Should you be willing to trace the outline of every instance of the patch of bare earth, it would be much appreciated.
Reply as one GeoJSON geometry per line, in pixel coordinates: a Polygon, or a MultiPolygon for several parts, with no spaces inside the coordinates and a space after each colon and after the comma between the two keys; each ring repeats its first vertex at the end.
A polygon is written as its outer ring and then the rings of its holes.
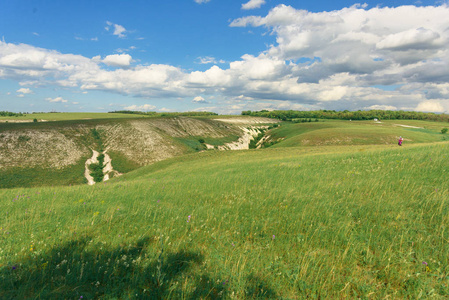
{"type": "MultiPolygon", "coordinates": [[[[159,118],[110,123],[95,126],[102,139],[105,157],[104,177],[105,181],[112,175],[120,175],[113,167],[112,158],[107,154],[113,151],[121,153],[128,159],[137,163],[142,166],[173,157],[181,155],[189,151],[187,147],[173,138],[200,137],[222,138],[233,135],[237,135],[241,137],[235,142],[216,147],[209,145],[208,149],[233,150],[248,149],[252,139],[259,134],[264,126],[258,124],[278,122],[277,120],[251,117],[212,119],[201,119],[182,117],[174,118],[159,118]]],[[[41,130],[18,130],[4,131],[0,133],[0,168],[43,166],[47,168],[61,168],[76,164],[82,158],[92,154],[91,158],[86,161],[84,175],[90,184],[93,184],[93,179],[90,175],[89,164],[97,162],[98,152],[92,150],[94,140],[91,133],[92,127],[84,124],[41,130]]]]}
{"type": "Polygon", "coordinates": [[[83,155],[85,150],[63,134],[55,130],[25,130],[21,131],[10,131],[2,132],[0,136],[0,167],[28,167],[43,166],[53,168],[62,168],[76,163],[83,155]]]}
{"type": "Polygon", "coordinates": [[[95,184],[95,182],[93,178],[90,174],[89,166],[92,164],[97,163],[98,163],[97,156],[98,158],[99,152],[93,150],[92,149],[93,153],[92,157],[86,160],[85,166],[85,170],[84,175],[87,180],[89,185],[91,185],[95,184]]]}
{"type": "Polygon", "coordinates": [[[116,126],[106,127],[102,127],[105,137],[105,142],[106,150],[117,151],[122,153],[129,159],[138,163],[142,166],[182,154],[182,149],[178,146],[174,144],[172,140],[161,132],[150,123],[148,122],[131,121],[116,126]]]}
{"type": "Polygon", "coordinates": [[[396,124],[393,125],[396,126],[397,126],[409,128],[419,129],[423,129],[423,127],[412,126],[408,125],[396,124]]]}
{"type": "Polygon", "coordinates": [[[228,143],[227,143],[223,146],[218,146],[219,151],[220,150],[242,150],[249,149],[249,145],[252,140],[260,133],[261,133],[261,129],[267,128],[269,126],[252,126],[250,127],[240,127],[243,133],[241,137],[236,142],[228,143]]]}
{"type": "MultiPolygon", "coordinates": [[[[103,175],[104,173],[103,181],[106,181],[110,179],[110,175],[114,173],[114,176],[118,176],[122,175],[122,174],[114,170],[112,166],[112,160],[109,155],[105,152],[103,152],[104,156],[104,162],[103,175]]],[[[94,178],[90,175],[90,171],[89,167],[91,164],[98,163],[98,157],[100,153],[94,150],[92,150],[93,153],[91,158],[87,159],[85,163],[85,170],[84,175],[87,180],[89,185],[94,185],[95,183],[94,178]]]]}

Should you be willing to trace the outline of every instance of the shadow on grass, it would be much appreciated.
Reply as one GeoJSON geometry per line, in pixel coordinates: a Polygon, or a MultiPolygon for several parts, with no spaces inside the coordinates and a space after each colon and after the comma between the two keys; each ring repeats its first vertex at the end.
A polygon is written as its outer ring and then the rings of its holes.
{"type": "Polygon", "coordinates": [[[191,267],[200,264],[204,259],[202,255],[192,251],[164,252],[160,255],[161,249],[155,239],[144,238],[132,244],[111,249],[106,249],[100,246],[90,247],[91,237],[77,239],[43,253],[35,252],[25,259],[0,268],[0,299],[85,299],[110,298],[125,299],[129,298],[138,299],[169,299],[183,298],[190,299],[207,298],[211,299],[226,298],[226,286],[219,284],[216,279],[205,276],[197,276],[191,273],[191,267]],[[186,291],[181,286],[181,276],[190,278],[194,287],[186,291]]]}
{"type": "Polygon", "coordinates": [[[246,294],[246,296],[252,299],[276,299],[276,294],[275,292],[266,281],[254,275],[250,275],[247,280],[247,285],[245,290],[246,294]]]}

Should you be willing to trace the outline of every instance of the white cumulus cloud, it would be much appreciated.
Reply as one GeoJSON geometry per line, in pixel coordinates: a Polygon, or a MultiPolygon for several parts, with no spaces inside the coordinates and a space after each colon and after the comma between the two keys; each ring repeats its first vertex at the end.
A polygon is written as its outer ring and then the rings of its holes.
{"type": "Polygon", "coordinates": [[[439,101],[424,101],[420,103],[419,103],[417,107],[414,109],[417,111],[426,112],[430,112],[441,113],[446,111],[439,101]]]}
{"type": "MultiPolygon", "coordinates": [[[[186,99],[217,97],[213,105],[219,105],[219,99],[224,105],[248,108],[247,103],[271,101],[273,107],[277,107],[273,101],[285,103],[292,107],[344,109],[397,109],[417,109],[437,112],[447,110],[449,101],[449,11],[448,5],[417,7],[412,5],[396,7],[377,7],[369,9],[365,6],[358,5],[329,12],[311,12],[280,4],[262,16],[248,16],[231,21],[230,26],[264,26],[275,38],[275,42],[260,53],[242,53],[240,59],[232,61],[227,65],[214,65],[205,70],[191,70],[166,64],[149,64],[134,62],[129,54],[122,53],[102,57],[98,55],[92,58],[21,44],[16,44],[0,41],[0,79],[15,80],[25,86],[60,86],[83,91],[97,90],[143,98],[186,99]],[[119,68],[107,68],[112,65],[119,68]]],[[[199,63],[217,64],[217,59],[211,56],[197,58],[199,63]]],[[[107,28],[115,31],[115,25],[109,21],[107,28]]]]}
{"type": "Polygon", "coordinates": [[[58,97],[54,98],[48,98],[44,99],[48,102],[53,103],[66,103],[69,101],[67,100],[66,100],[61,97],[58,97]]]}
{"type": "Polygon", "coordinates": [[[388,49],[392,50],[401,51],[415,49],[421,50],[426,49],[437,47],[439,43],[443,43],[443,41],[439,41],[440,35],[436,32],[430,29],[420,28],[407,30],[392,34],[388,35],[375,45],[379,49],[388,49]]]}
{"type": "Polygon", "coordinates": [[[192,101],[194,103],[210,103],[204,99],[204,98],[200,96],[196,96],[192,101]]]}
{"type": "Polygon", "coordinates": [[[111,66],[120,67],[128,67],[130,64],[132,60],[132,57],[128,54],[112,54],[114,55],[109,55],[105,57],[102,61],[104,63],[111,66]]]}
{"type": "Polygon", "coordinates": [[[113,29],[113,35],[115,35],[120,38],[125,38],[126,36],[126,34],[124,34],[128,31],[121,25],[112,23],[113,22],[108,21],[106,22],[107,26],[104,28],[108,31],[111,31],[109,30],[113,29]]]}
{"type": "Polygon", "coordinates": [[[249,2],[242,4],[242,9],[247,10],[258,8],[259,8],[264,4],[266,3],[265,0],[250,0],[249,2]]]}
{"type": "Polygon", "coordinates": [[[31,89],[27,88],[21,88],[16,91],[17,93],[28,94],[32,94],[33,92],[31,89]]]}
{"type": "Polygon", "coordinates": [[[133,105],[129,106],[123,108],[127,110],[138,111],[147,111],[156,109],[156,106],[148,104],[144,104],[139,106],[137,105],[133,105]]]}
{"type": "Polygon", "coordinates": [[[368,107],[363,108],[365,109],[370,110],[397,110],[397,107],[389,105],[372,105],[368,107]]]}
{"type": "Polygon", "coordinates": [[[199,57],[196,59],[196,63],[201,64],[215,64],[219,63],[222,64],[226,62],[223,60],[218,60],[215,58],[210,56],[206,56],[204,57],[199,57]]]}
{"type": "Polygon", "coordinates": [[[211,0],[194,0],[196,3],[200,4],[209,2],[211,0]]]}

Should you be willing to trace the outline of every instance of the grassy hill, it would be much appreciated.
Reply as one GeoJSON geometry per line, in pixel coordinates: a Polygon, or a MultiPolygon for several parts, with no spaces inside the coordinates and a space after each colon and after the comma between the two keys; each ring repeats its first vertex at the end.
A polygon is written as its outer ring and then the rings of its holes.
{"type": "Polygon", "coordinates": [[[400,120],[376,122],[370,121],[321,120],[320,122],[300,123],[285,123],[280,127],[271,131],[270,136],[267,142],[273,141],[282,142],[273,146],[276,147],[317,146],[342,145],[391,145],[396,144],[399,136],[403,137],[406,144],[422,143],[442,141],[446,140],[446,135],[441,135],[441,128],[448,127],[447,123],[424,121],[400,120]]]}
{"type": "Polygon", "coordinates": [[[143,118],[148,116],[137,114],[111,113],[88,113],[84,112],[80,113],[74,112],[76,113],[38,113],[26,114],[22,116],[0,116],[0,122],[6,122],[10,123],[21,122],[33,122],[35,118],[38,122],[49,121],[56,121],[79,120],[104,119],[118,119],[143,118]]]}
{"type": "MultiPolygon", "coordinates": [[[[285,123],[265,133],[278,143],[266,149],[235,151],[211,151],[197,152],[185,143],[204,135],[206,139],[226,139],[230,137],[204,133],[208,127],[228,133],[236,129],[235,125],[207,118],[199,123],[190,119],[156,119],[153,123],[126,119],[116,122],[93,120],[79,124],[80,128],[97,128],[107,146],[115,135],[122,139],[118,145],[126,144],[126,136],[137,130],[146,138],[152,128],[159,135],[190,150],[181,155],[159,161],[94,186],[82,185],[0,189],[0,299],[50,298],[79,299],[105,298],[132,299],[148,298],[159,299],[309,299],[445,298],[449,298],[449,218],[447,168],[449,145],[440,131],[443,123],[400,121],[379,124],[335,121],[300,124],[285,123]],[[396,138],[401,134],[405,139],[403,148],[396,145],[396,138]]],[[[58,132],[81,132],[72,120],[51,126],[58,132]]],[[[21,123],[12,129],[3,129],[3,134],[30,129],[21,123]]],[[[40,132],[50,129],[42,122],[40,132]]]]}
{"type": "Polygon", "coordinates": [[[389,146],[290,147],[231,152],[202,152],[162,161],[137,170],[101,185],[0,190],[0,298],[136,298],[149,297],[165,299],[232,298],[386,298],[449,297],[449,259],[447,163],[449,144],[444,143],[408,145],[401,148],[389,146]]]}
{"type": "MultiPolygon", "coordinates": [[[[44,117],[60,119],[61,121],[16,123],[0,123],[0,188],[83,184],[88,182],[84,175],[86,161],[91,158],[93,150],[99,151],[101,147],[111,158],[114,171],[110,175],[129,172],[138,168],[161,160],[211,148],[221,148],[227,143],[236,142],[248,126],[263,125],[276,120],[238,117],[211,116],[191,117],[146,117],[141,115],[119,114],[49,113],[44,117]],[[92,133],[93,129],[98,133],[99,139],[95,139],[92,133]],[[77,117],[81,119],[70,120],[77,117]]],[[[445,141],[446,135],[441,134],[441,129],[448,126],[444,123],[419,121],[385,121],[381,122],[361,121],[320,120],[319,122],[301,123],[283,122],[281,126],[271,129],[260,135],[261,140],[259,144],[276,148],[355,145],[395,145],[399,136],[403,136],[405,144],[445,141]]]]}
{"type": "MultiPolygon", "coordinates": [[[[22,186],[26,187],[48,185],[58,185],[81,184],[88,182],[84,177],[85,161],[92,156],[92,150],[104,151],[111,157],[114,170],[120,173],[125,173],[145,165],[169,158],[206,149],[205,143],[215,146],[221,145],[238,140],[242,132],[241,126],[251,126],[251,122],[247,125],[238,125],[217,121],[211,118],[173,117],[160,117],[158,118],[133,118],[77,120],[68,120],[48,122],[8,123],[0,123],[0,166],[2,170],[0,177],[0,188],[8,188],[22,186]]],[[[118,114],[102,114],[106,115],[120,115],[118,114]]],[[[258,118],[245,118],[249,120],[258,118]]]]}

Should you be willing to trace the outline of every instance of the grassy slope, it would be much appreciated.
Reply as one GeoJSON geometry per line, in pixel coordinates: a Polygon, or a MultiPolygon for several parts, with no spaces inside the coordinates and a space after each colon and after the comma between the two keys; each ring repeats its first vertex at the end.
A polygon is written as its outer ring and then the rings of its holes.
{"type": "Polygon", "coordinates": [[[30,187],[47,186],[71,185],[82,184],[87,184],[87,180],[83,176],[85,169],[85,160],[91,157],[89,156],[84,157],[75,164],[68,167],[57,169],[52,169],[41,167],[29,167],[31,168],[21,167],[9,168],[0,172],[0,188],[30,187]]]}
{"type": "Polygon", "coordinates": [[[358,146],[314,148],[285,148],[232,152],[208,152],[180,157],[142,168],[107,183],[91,187],[83,186],[55,188],[0,190],[0,297],[84,298],[101,297],[130,298],[148,296],[170,299],[280,297],[298,299],[310,297],[333,298],[411,298],[436,296],[449,297],[449,250],[447,226],[449,221],[447,166],[449,143],[400,147],[358,146]]]}
{"type": "Polygon", "coordinates": [[[273,146],[276,147],[285,147],[335,145],[347,145],[396,144],[399,136],[403,136],[405,140],[404,144],[444,141],[447,135],[441,135],[441,129],[447,127],[447,123],[403,120],[383,121],[381,124],[370,121],[353,121],[325,120],[317,123],[313,122],[309,123],[285,123],[279,128],[271,131],[272,139],[286,138],[280,143],[273,146]],[[405,125],[419,127],[423,128],[408,128],[397,125],[405,125]]]}
{"type": "Polygon", "coordinates": [[[0,120],[5,120],[13,122],[14,121],[32,121],[35,119],[39,120],[54,121],[73,120],[96,119],[119,119],[123,118],[127,119],[132,118],[142,118],[146,116],[142,115],[132,114],[108,113],[35,113],[33,114],[28,114],[24,116],[14,117],[10,117],[0,116],[0,120]]]}
{"type": "MultiPolygon", "coordinates": [[[[86,159],[91,157],[90,150],[74,165],[67,166],[59,169],[49,168],[45,166],[46,161],[42,161],[42,165],[29,167],[27,161],[23,161],[20,166],[8,168],[0,174],[0,188],[27,187],[69,185],[86,183],[84,176],[85,163],[86,159]]],[[[63,121],[51,122],[25,123],[0,123],[0,138],[2,137],[2,133],[14,131],[21,132],[25,132],[29,130],[54,130],[63,134],[69,137],[78,145],[91,146],[93,142],[92,137],[89,133],[82,135],[78,130],[74,129],[78,126],[85,126],[92,128],[101,124],[107,124],[113,122],[126,122],[126,119],[120,120],[103,119],[81,120],[67,118],[65,119],[61,117],[63,121]]],[[[91,114],[79,113],[68,114],[73,117],[86,117],[91,114]]],[[[66,115],[62,113],[47,114],[50,115],[66,115]]],[[[48,153],[49,156],[53,153],[48,153]]]]}
{"type": "MultiPolygon", "coordinates": [[[[64,120],[52,122],[22,123],[0,123],[0,139],[2,139],[5,133],[11,132],[29,134],[34,131],[52,130],[61,133],[85,150],[84,156],[75,164],[57,170],[46,167],[47,162],[43,159],[40,165],[30,167],[25,160],[16,161],[17,166],[9,167],[0,174],[0,188],[25,187],[30,187],[50,185],[64,185],[85,183],[84,172],[84,162],[92,155],[89,148],[95,148],[93,145],[94,141],[90,132],[90,128],[103,127],[111,128],[116,125],[126,127],[129,122],[139,122],[146,123],[160,119],[166,119],[169,124],[175,118],[154,118],[143,120],[127,119],[123,117],[135,118],[135,115],[125,114],[99,114],[77,113],[52,113],[46,115],[55,116],[64,120]],[[96,119],[83,120],[90,116],[100,118],[96,119]],[[117,117],[120,119],[107,119],[107,117],[117,117]],[[79,118],[73,120],[69,118],[79,118]]],[[[164,143],[177,149],[182,154],[200,150],[204,147],[198,142],[199,136],[189,136],[185,138],[175,138],[161,130],[156,129],[164,138],[164,143]]],[[[236,131],[226,126],[220,126],[210,118],[182,118],[186,119],[200,119],[196,124],[201,124],[201,120],[213,130],[221,133],[225,137],[217,138],[209,137],[207,132],[202,137],[208,143],[215,145],[237,140],[236,131]]],[[[131,171],[141,166],[140,161],[142,155],[126,156],[123,152],[111,150],[107,153],[111,156],[113,166],[116,170],[123,173],[131,171]]],[[[148,154],[143,144],[145,142],[142,137],[140,147],[134,139],[134,144],[127,140],[125,144],[131,148],[135,146],[138,152],[146,153],[150,158],[154,153],[148,154]]],[[[27,143],[16,145],[18,151],[26,151],[27,143]]],[[[53,154],[48,152],[47,157],[53,154]]],[[[124,135],[124,131],[119,133],[124,135]]]]}

